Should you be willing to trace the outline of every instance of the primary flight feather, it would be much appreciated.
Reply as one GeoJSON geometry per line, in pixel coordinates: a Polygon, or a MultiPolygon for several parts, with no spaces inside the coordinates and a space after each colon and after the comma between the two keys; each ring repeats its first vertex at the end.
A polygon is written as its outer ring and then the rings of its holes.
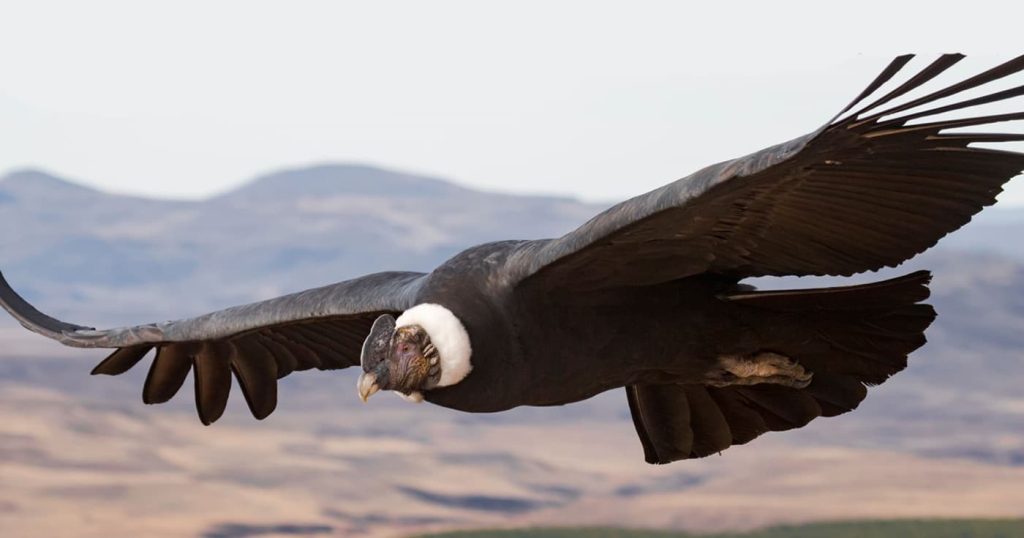
{"type": "Polygon", "coordinates": [[[963,81],[913,98],[907,97],[963,58],[949,53],[870,102],[912,59],[897,57],[848,107],[810,134],[701,171],[613,207],[559,239],[489,243],[464,250],[429,273],[387,272],[188,319],[101,331],[52,319],[22,300],[0,275],[0,304],[29,329],[70,346],[116,349],[92,373],[117,376],[156,350],[142,393],[146,404],[168,401],[193,371],[197,411],[207,425],[222,415],[234,377],[254,417],[265,418],[276,406],[277,379],[297,370],[362,367],[356,391],[364,401],[380,389],[468,412],[495,412],[523,405],[559,405],[582,400],[610,389],[623,388],[648,462],[661,463],[710,455],[768,432],[801,427],[814,418],[850,412],[866,395],[866,386],[880,383],[906,366],[907,355],[925,343],[924,332],[936,315],[926,303],[930,275],[924,271],[880,283],[846,287],[763,292],[741,283],[743,278],[770,275],[848,275],[896,265],[927,249],[994,201],[1004,184],[1024,170],[1024,154],[974,146],[978,143],[1023,141],[1024,135],[981,127],[1024,119],[1024,112],[971,116],[969,108],[1024,95],[1024,85],[958,100],[959,95],[1024,70],[1024,55],[963,81]],[[946,120],[947,113],[962,111],[964,116],[946,120]]]}

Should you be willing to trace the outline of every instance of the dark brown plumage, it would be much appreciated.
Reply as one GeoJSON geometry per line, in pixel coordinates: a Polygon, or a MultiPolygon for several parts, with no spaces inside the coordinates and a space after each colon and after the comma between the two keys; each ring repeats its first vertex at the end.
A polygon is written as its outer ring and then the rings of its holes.
{"type": "MultiPolygon", "coordinates": [[[[199,417],[207,425],[222,415],[234,375],[254,416],[265,418],[277,405],[276,380],[296,370],[345,368],[357,364],[395,379],[411,379],[396,361],[395,317],[418,305],[437,304],[459,321],[472,344],[472,372],[452,384],[427,383],[420,374],[402,391],[420,389],[427,401],[464,411],[491,412],[522,405],[561,405],[624,386],[647,461],[658,463],[710,455],[768,432],[801,427],[818,416],[832,416],[854,409],[872,386],[906,367],[907,356],[925,342],[924,332],[936,314],[927,304],[927,272],[866,286],[763,293],[738,283],[742,278],[769,275],[847,275],[899,264],[931,246],[993,202],[1004,184],[1024,169],[1024,154],[978,147],[974,144],[1024,140],[1024,134],[959,130],[1024,119],[1024,112],[971,116],[970,108],[1024,95],[1024,85],[958,101],[957,95],[1024,70],[1023,56],[955,84],[913,98],[908,97],[964,57],[950,53],[871,101],[909,62],[910,56],[897,57],[859,96],[828,123],[807,135],[706,169],[610,208],[562,238],[491,243],[465,250],[429,273],[382,273],[186,320],[101,331],[54,320],[27,304],[0,277],[0,303],[27,328],[72,346],[117,348],[93,373],[115,375],[125,372],[155,348],[157,353],[142,391],[145,403],[169,400],[192,369],[199,417]],[[960,119],[945,119],[951,111],[965,114],[960,119]]],[[[360,393],[378,389],[370,377],[360,393]]]]}
{"type": "Polygon", "coordinates": [[[732,445],[743,444],[768,431],[781,431],[801,427],[819,416],[833,416],[854,410],[867,395],[867,386],[881,383],[907,366],[907,355],[925,343],[923,332],[936,317],[932,307],[919,303],[928,298],[929,273],[919,272],[898,279],[860,286],[776,292],[750,292],[731,294],[724,299],[741,307],[737,314],[760,336],[760,347],[794,358],[815,374],[811,383],[802,389],[765,384],[751,386],[717,387],[682,384],[632,385],[626,388],[630,408],[648,463],[660,463],[718,453],[732,445]]]}

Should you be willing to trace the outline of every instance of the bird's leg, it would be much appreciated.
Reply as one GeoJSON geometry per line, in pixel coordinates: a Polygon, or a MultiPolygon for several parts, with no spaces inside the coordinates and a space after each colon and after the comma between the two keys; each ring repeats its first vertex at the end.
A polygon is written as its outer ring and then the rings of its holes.
{"type": "Polygon", "coordinates": [[[776,384],[794,388],[804,388],[810,384],[813,374],[805,370],[801,365],[787,357],[773,352],[760,352],[750,355],[725,355],[719,357],[719,368],[709,373],[705,383],[710,386],[723,387],[739,385],[752,385],[764,383],[776,384]]]}

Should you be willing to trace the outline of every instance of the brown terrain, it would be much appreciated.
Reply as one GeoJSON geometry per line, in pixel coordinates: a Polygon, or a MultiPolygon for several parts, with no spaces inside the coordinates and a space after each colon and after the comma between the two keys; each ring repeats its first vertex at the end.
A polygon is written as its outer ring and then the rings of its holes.
{"type": "MultiPolygon", "coordinates": [[[[148,408],[130,401],[115,406],[52,388],[6,383],[0,387],[0,519],[5,536],[254,536],[258,534],[400,536],[422,530],[458,527],[585,524],[706,530],[748,528],[774,523],[856,518],[1024,516],[1024,468],[955,457],[929,457],[898,450],[846,447],[839,443],[794,444],[786,434],[774,434],[708,459],[663,466],[645,465],[629,423],[621,417],[603,417],[601,405],[585,404],[597,418],[514,420],[463,417],[446,411],[397,401],[363,407],[355,397],[351,376],[325,374],[337,388],[320,409],[282,410],[258,424],[236,405],[226,422],[203,428],[189,411],[148,408]]],[[[854,415],[819,422],[810,428],[841,432],[854,415]]],[[[106,385],[111,380],[86,377],[82,360],[81,384],[106,385]]],[[[284,402],[299,398],[294,387],[281,395],[284,402]]],[[[1021,438],[1007,433],[1007,442],[1021,444],[1021,438]]],[[[1024,413],[1024,399],[1015,411],[1024,413]]]]}

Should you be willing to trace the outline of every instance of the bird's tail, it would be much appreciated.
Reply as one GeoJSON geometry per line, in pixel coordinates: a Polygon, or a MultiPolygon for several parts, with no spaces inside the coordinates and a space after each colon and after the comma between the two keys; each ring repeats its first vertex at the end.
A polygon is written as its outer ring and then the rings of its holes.
{"type": "Polygon", "coordinates": [[[929,297],[930,272],[920,271],[898,278],[864,285],[800,290],[756,291],[727,295],[725,299],[744,308],[746,316],[751,317],[762,347],[793,359],[815,374],[850,376],[860,382],[871,385],[878,384],[906,367],[908,354],[926,343],[924,332],[935,318],[935,310],[929,305],[921,303],[929,297]]]}
{"type": "Polygon", "coordinates": [[[690,385],[637,385],[626,387],[633,418],[644,447],[645,457],[649,463],[660,463],[715,454],[734,444],[743,444],[768,431],[778,431],[801,427],[818,416],[834,416],[855,409],[866,395],[867,386],[881,383],[907,366],[907,355],[925,343],[924,332],[936,316],[932,306],[920,303],[928,298],[931,274],[923,270],[897,279],[857,286],[799,290],[738,292],[721,297],[737,306],[745,324],[755,329],[761,350],[787,356],[813,375],[810,384],[803,389],[771,384],[720,386],[690,385]]]}

